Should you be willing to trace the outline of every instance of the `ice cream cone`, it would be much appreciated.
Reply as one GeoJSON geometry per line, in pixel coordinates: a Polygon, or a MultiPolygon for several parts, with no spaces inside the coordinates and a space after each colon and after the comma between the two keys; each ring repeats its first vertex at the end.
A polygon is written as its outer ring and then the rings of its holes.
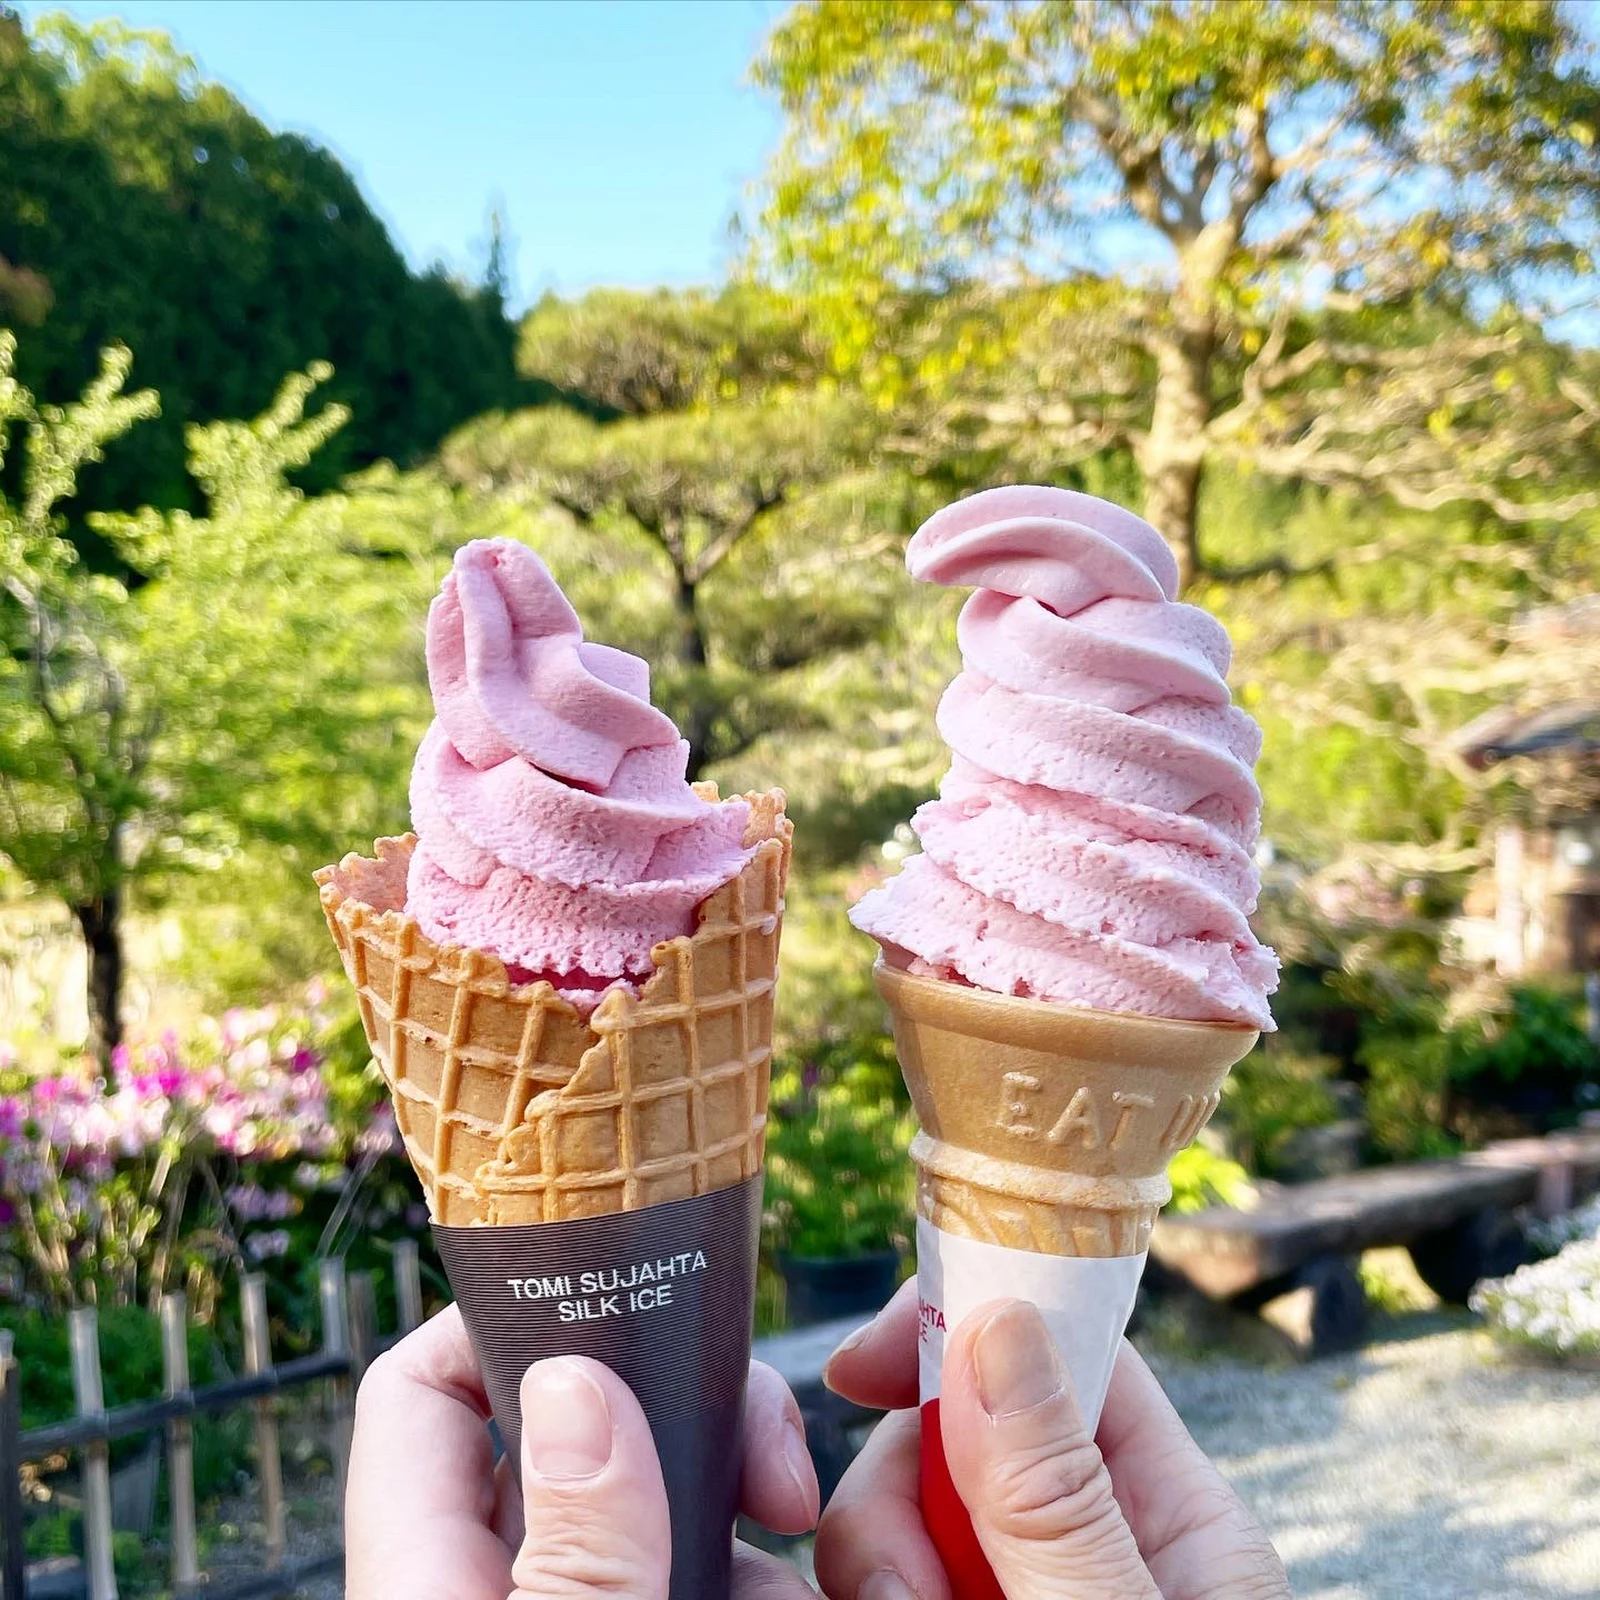
{"type": "Polygon", "coordinates": [[[881,945],[877,982],[891,1009],[901,1063],[923,1127],[917,1140],[923,1508],[957,1600],[1002,1600],[943,1459],[939,1410],[946,1333],[988,1301],[1017,1297],[1039,1309],[1089,1430],[1096,1427],[1138,1286],[1154,1218],[1171,1193],[1165,1167],[1215,1112],[1225,1074],[1268,1026],[1278,963],[1248,925],[1258,892],[1260,729],[1226,686],[1232,646],[1218,620],[1179,600],[1180,570],[1159,530],[1120,507],[1074,491],[1016,484],[983,492],[936,511],[910,540],[906,564],[920,580],[971,590],[957,625],[962,662],[936,713],[952,762],[938,794],[911,819],[921,850],[853,906],[851,921],[881,945]]]}
{"type": "Polygon", "coordinates": [[[1132,1257],[1145,1252],[1154,1220],[1172,1192],[1164,1171],[1170,1158],[1194,1139],[1216,1109],[1226,1072],[1256,1043],[1254,1028],[1101,1012],[1004,995],[899,971],[879,960],[874,976],[892,1014],[898,1056],[922,1126],[911,1150],[918,1167],[918,1213],[943,1233],[1055,1257],[1132,1257]]]}
{"type": "Polygon", "coordinates": [[[756,851],[739,875],[699,905],[696,932],[663,942],[651,953],[656,969],[637,994],[614,989],[586,1019],[546,983],[512,984],[501,961],[481,951],[436,945],[403,910],[413,837],[378,840],[376,860],[352,855],[316,874],[325,915],[358,1000],[367,1037],[393,1097],[402,1137],[436,1223],[452,1227],[550,1222],[634,1210],[735,1185],[761,1171],[765,1129],[775,983],[790,835],[781,792],[751,796],[745,843],[756,851]]]}
{"type": "Polygon", "coordinates": [[[1003,1600],[944,1459],[939,1410],[945,1336],[982,1302],[1017,1296],[1039,1305],[1071,1379],[1081,1416],[1095,1428],[1139,1281],[1152,1225],[1172,1191],[1165,1170],[1170,1157],[1192,1140],[1215,1111],[1225,1073],[1253,1046],[1258,1034],[1251,1027],[1166,1020],[1009,996],[901,971],[879,959],[874,978],[890,1009],[899,1059],[922,1126],[910,1152],[918,1168],[921,1434],[921,1495],[925,1518],[958,1600],[1003,1600]]]}
{"type": "Polygon", "coordinates": [[[538,555],[513,539],[473,540],[458,549],[429,609],[425,653],[435,714],[411,768],[413,834],[317,873],[322,903],[433,1220],[433,1235],[512,1472],[521,1471],[522,1382],[535,1362],[573,1355],[605,1362],[634,1393],[650,1428],[670,1511],[670,1600],[727,1600],[740,1481],[742,1417],[753,1321],[778,948],[791,832],[779,791],[720,804],[714,788],[686,782],[690,745],[652,700],[646,661],[585,637],[581,621],[538,555]]]}

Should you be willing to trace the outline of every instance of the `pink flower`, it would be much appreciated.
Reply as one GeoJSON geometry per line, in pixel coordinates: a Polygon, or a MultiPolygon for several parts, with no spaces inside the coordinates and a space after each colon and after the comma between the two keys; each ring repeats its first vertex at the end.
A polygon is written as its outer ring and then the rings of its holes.
{"type": "Polygon", "coordinates": [[[7,1176],[11,1184],[21,1193],[30,1196],[37,1193],[46,1180],[48,1174],[44,1164],[36,1158],[28,1157],[14,1161],[8,1169],[7,1176]]]}
{"type": "Polygon", "coordinates": [[[90,1183],[103,1183],[109,1180],[114,1173],[115,1164],[108,1150],[95,1149],[85,1153],[79,1165],[79,1170],[84,1180],[90,1183]]]}
{"type": "Polygon", "coordinates": [[[251,1223],[271,1218],[278,1214],[274,1208],[274,1197],[257,1183],[234,1185],[227,1192],[226,1196],[230,1209],[238,1220],[244,1223],[251,1223]]]}
{"type": "Polygon", "coordinates": [[[384,1104],[374,1115],[368,1126],[356,1137],[355,1148],[358,1154],[365,1155],[397,1154],[403,1148],[397,1123],[391,1106],[384,1104]]]}
{"type": "Polygon", "coordinates": [[[244,1240],[245,1253],[254,1261],[258,1262],[286,1254],[290,1245],[290,1237],[287,1230],[278,1230],[253,1233],[244,1240]]]}
{"type": "Polygon", "coordinates": [[[224,1101],[218,1100],[208,1105],[202,1115],[202,1127],[222,1148],[232,1151],[237,1134],[238,1118],[236,1108],[224,1101]]]}
{"type": "Polygon", "coordinates": [[[289,1099],[302,1105],[312,1102],[323,1104],[326,1099],[326,1087],[319,1077],[309,1074],[302,1074],[290,1082],[288,1093],[289,1099]]]}

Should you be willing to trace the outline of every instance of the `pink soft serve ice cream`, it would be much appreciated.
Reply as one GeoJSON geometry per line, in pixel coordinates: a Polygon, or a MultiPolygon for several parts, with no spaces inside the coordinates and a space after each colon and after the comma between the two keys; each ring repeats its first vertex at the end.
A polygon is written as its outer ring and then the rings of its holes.
{"type": "Polygon", "coordinates": [[[514,540],[474,541],[460,549],[427,618],[427,663],[436,716],[415,758],[410,799],[418,841],[410,864],[406,908],[432,941],[486,950],[504,962],[514,982],[545,979],[585,1012],[613,985],[648,978],[655,944],[693,931],[696,906],[739,873],[752,853],[742,844],[749,809],[743,800],[707,801],[686,782],[688,747],[669,718],[650,703],[649,666],[626,652],[585,641],[578,617],[538,556],[514,540]]]}
{"type": "Polygon", "coordinates": [[[1232,651],[1225,631],[1206,611],[1175,601],[1178,568],[1165,540],[1140,518],[1101,499],[1055,488],[1015,487],[986,491],[939,511],[912,538],[906,561],[915,578],[973,590],[957,624],[964,668],[942,697],[936,722],[953,755],[939,798],[918,809],[912,824],[923,848],[895,878],[861,898],[851,919],[884,946],[888,960],[917,972],[1006,994],[1163,1017],[1273,1027],[1266,999],[1276,986],[1277,958],[1257,941],[1246,918],[1256,905],[1260,794],[1252,769],[1262,743],[1258,725],[1231,701],[1225,678],[1232,651]]]}

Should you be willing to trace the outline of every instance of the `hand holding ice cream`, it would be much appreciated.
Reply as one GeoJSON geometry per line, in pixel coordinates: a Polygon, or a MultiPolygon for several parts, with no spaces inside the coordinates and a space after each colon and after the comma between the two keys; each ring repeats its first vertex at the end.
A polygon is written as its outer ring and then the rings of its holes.
{"type": "Polygon", "coordinates": [[[851,913],[883,948],[876,976],[891,1011],[900,1062],[922,1126],[910,1151],[918,1169],[922,1513],[958,1600],[995,1600],[1002,1592],[964,1501],[960,1441],[940,1420],[947,1350],[961,1348],[962,1324],[998,1295],[1037,1304],[1090,1433],[1101,1411],[1157,1214],[1171,1193],[1165,1167],[1215,1112],[1224,1075],[1268,1026],[1277,962],[1251,933],[1260,796],[1252,771],[1261,732],[1228,695],[1229,640],[1211,616],[1176,601],[1177,567],[1160,535],[1136,516],[1090,496],[1026,486],[981,493],[935,514],[911,540],[907,564],[919,579],[974,588],[958,623],[963,665],[936,714],[953,759],[939,796],[912,819],[924,850],[851,913]]]}
{"type": "MultiPolygon", "coordinates": [[[[523,1383],[524,1469],[520,1489],[504,1461],[497,1466],[483,1416],[487,1402],[474,1351],[457,1313],[449,1308],[416,1330],[371,1368],[361,1388],[349,1472],[345,1527],[347,1600],[412,1600],[424,1596],[466,1600],[594,1600],[626,1594],[633,1600],[667,1600],[671,1557],[667,1498],[651,1435],[635,1396],[601,1364],[576,1358],[554,1358],[533,1368],[523,1383]]],[[[742,1468],[740,1510],[753,1521],[776,1532],[800,1534],[816,1524],[818,1485],[805,1448],[797,1403],[776,1372],[754,1363],[742,1434],[727,1444],[742,1468]]],[[[737,1549],[731,1600],[814,1600],[797,1569],[742,1544],[737,1549]]]]}
{"type": "MultiPolygon", "coordinates": [[[[721,803],[686,784],[684,744],[651,702],[644,663],[591,642],[538,558],[512,542],[466,546],[430,614],[428,661],[438,716],[419,752],[411,791],[418,834],[319,873],[326,911],[391,1090],[503,1433],[516,1459],[521,1378],[534,1357],[594,1354],[625,1376],[649,1419],[672,1507],[672,1600],[724,1593],[739,1462],[721,1445],[737,1430],[748,1342],[776,956],[788,833],[777,794],[721,803]]],[[[997,1592],[942,1450],[938,1395],[946,1337],[980,1301],[1005,1293],[1038,1303],[1089,1425],[1099,1411],[1155,1214],[1168,1194],[1164,1165],[1214,1111],[1222,1077],[1266,1025],[1276,963],[1249,931],[1260,798],[1251,771],[1260,732],[1228,699],[1226,636],[1205,614],[1176,603],[1172,558],[1153,529],[1106,503],[1052,489],[1006,489],[975,497],[929,520],[909,552],[917,576],[976,587],[959,627],[965,665],[938,712],[954,760],[940,797],[915,818],[925,851],[854,913],[884,949],[878,973],[917,1110],[923,1397],[922,1508],[959,1600],[997,1592]]]]}
{"type": "MultiPolygon", "coordinates": [[[[1283,1564],[1248,1509],[1203,1455],[1138,1353],[1125,1342],[1120,1350],[1096,1447],[1037,1311],[1015,1301],[981,1307],[947,1350],[942,1420],[955,1476],[1007,1600],[1135,1600],[1289,1600],[1283,1564]]],[[[916,1410],[919,1317],[915,1286],[909,1283],[882,1313],[837,1351],[825,1370],[829,1389],[866,1408],[889,1411],[831,1499],[816,1537],[816,1570],[827,1594],[886,1600],[949,1593],[949,1579],[917,1505],[920,1418],[916,1410]]]]}
{"type": "MultiPolygon", "coordinates": [[[[751,1335],[776,969],[790,831],[779,791],[724,801],[686,782],[687,748],[670,719],[652,705],[645,662],[585,639],[575,613],[537,556],[512,540],[463,546],[428,615],[428,670],[437,712],[412,772],[413,837],[378,841],[375,860],[352,856],[318,874],[323,904],[435,1224],[435,1234],[513,1467],[519,1460],[521,1379],[535,1360],[572,1355],[603,1361],[635,1394],[659,1456],[671,1524],[671,1600],[726,1596],[741,1464],[736,1450],[751,1335]]],[[[664,1552],[651,1540],[652,1571],[666,1584],[664,1552]]]]}

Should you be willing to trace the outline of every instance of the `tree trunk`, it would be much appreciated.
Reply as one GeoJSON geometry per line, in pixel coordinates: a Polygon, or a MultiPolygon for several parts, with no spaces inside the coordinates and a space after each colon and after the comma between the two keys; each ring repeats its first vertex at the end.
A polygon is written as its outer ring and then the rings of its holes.
{"type": "Polygon", "coordinates": [[[109,888],[98,899],[72,906],[84,940],[88,957],[87,996],[89,1027],[88,1049],[94,1054],[102,1070],[110,1074],[112,1053],[122,1040],[120,1004],[124,964],[119,890],[109,888]]]}
{"type": "Polygon", "coordinates": [[[677,658],[685,674],[686,703],[679,731],[689,744],[687,776],[691,782],[697,780],[707,760],[713,717],[707,678],[709,652],[703,624],[698,608],[697,584],[681,570],[676,573],[674,605],[678,626],[677,658]]]}
{"type": "Polygon", "coordinates": [[[1178,564],[1180,592],[1187,587],[1201,566],[1197,535],[1197,513],[1205,450],[1204,430],[1211,414],[1209,380],[1215,335],[1208,325],[1180,328],[1172,339],[1164,341],[1156,350],[1158,373],[1150,428],[1138,447],[1137,458],[1144,482],[1144,516],[1168,540],[1178,564]]]}

